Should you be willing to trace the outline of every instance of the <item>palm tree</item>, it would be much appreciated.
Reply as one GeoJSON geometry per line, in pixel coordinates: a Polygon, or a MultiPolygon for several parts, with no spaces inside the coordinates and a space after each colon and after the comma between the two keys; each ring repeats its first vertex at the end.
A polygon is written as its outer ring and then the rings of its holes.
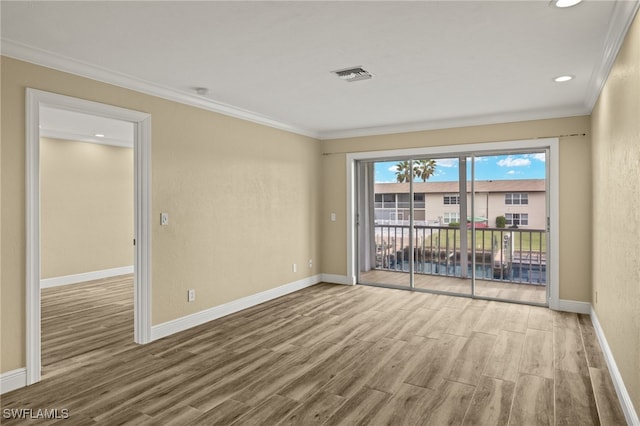
{"type": "Polygon", "coordinates": [[[429,159],[413,160],[413,167],[411,167],[411,161],[402,161],[396,164],[396,180],[401,183],[408,182],[414,178],[422,179],[425,183],[427,179],[435,173],[436,164],[435,160],[429,159]],[[409,169],[413,168],[413,171],[409,169]]]}
{"type": "Polygon", "coordinates": [[[413,162],[414,170],[414,177],[421,179],[424,183],[431,176],[435,173],[436,164],[435,160],[431,159],[420,159],[422,160],[417,160],[413,162]]]}
{"type": "Polygon", "coordinates": [[[396,166],[396,181],[402,183],[407,182],[411,182],[412,176],[410,161],[400,161],[396,166]]]}

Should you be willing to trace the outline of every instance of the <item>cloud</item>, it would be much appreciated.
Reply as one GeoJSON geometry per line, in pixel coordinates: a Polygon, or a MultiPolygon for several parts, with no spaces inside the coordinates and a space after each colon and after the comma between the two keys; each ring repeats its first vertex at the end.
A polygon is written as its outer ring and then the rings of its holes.
{"type": "Polygon", "coordinates": [[[544,153],[535,153],[537,154],[532,154],[531,157],[539,161],[544,162],[546,161],[546,154],[544,153]]]}
{"type": "Polygon", "coordinates": [[[436,162],[437,167],[444,167],[449,168],[458,167],[458,159],[451,158],[447,158],[445,159],[437,159],[436,162]]]}
{"type": "Polygon", "coordinates": [[[516,174],[515,170],[510,170],[506,173],[509,175],[513,175],[516,174]]]}
{"type": "Polygon", "coordinates": [[[509,155],[507,158],[499,160],[497,163],[498,166],[503,167],[518,167],[527,166],[531,165],[531,161],[527,158],[514,158],[513,156],[509,155]]]}
{"type": "Polygon", "coordinates": [[[387,169],[389,170],[387,171],[394,172],[394,174],[397,170],[397,165],[393,164],[395,165],[393,165],[387,169]]]}

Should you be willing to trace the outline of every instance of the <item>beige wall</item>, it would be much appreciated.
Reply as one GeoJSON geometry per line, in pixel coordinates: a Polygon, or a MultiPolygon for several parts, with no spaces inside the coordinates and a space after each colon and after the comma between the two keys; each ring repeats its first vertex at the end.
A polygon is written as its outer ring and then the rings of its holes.
{"type": "Polygon", "coordinates": [[[594,217],[592,231],[594,236],[593,255],[594,307],[636,411],[640,416],[640,201],[640,18],[636,16],[592,115],[593,149],[593,193],[594,217]]]}
{"type": "Polygon", "coordinates": [[[320,251],[319,218],[321,190],[320,143],[312,139],[45,68],[3,57],[1,81],[1,144],[2,269],[1,273],[2,311],[1,373],[25,366],[25,88],[30,87],[145,112],[152,114],[152,217],[159,219],[152,222],[152,324],[158,324],[317,274],[320,270],[320,251]],[[160,212],[170,213],[170,226],[159,227],[160,212]],[[196,301],[188,304],[186,295],[189,288],[196,289],[196,301]],[[292,273],[292,263],[298,263],[298,273],[292,273]],[[313,269],[306,267],[309,259],[314,259],[313,269]]]}
{"type": "Polygon", "coordinates": [[[41,196],[41,275],[43,279],[133,265],[134,210],[133,205],[133,149],[67,140],[41,138],[40,145],[41,196]]]}
{"type": "Polygon", "coordinates": [[[560,282],[559,291],[561,299],[591,302],[591,270],[585,266],[591,264],[591,183],[590,116],[577,117],[471,127],[332,140],[323,142],[323,172],[324,190],[322,207],[323,263],[323,273],[347,275],[346,174],[346,153],[440,146],[528,139],[534,138],[578,134],[586,134],[582,136],[560,137],[560,180],[559,184],[560,198],[560,282]],[[329,221],[331,211],[337,213],[335,222],[329,221]]]}

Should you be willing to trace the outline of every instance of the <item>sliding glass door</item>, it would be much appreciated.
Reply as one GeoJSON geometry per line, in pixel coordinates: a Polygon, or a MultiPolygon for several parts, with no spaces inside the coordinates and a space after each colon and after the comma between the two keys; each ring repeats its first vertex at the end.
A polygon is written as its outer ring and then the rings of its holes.
{"type": "Polygon", "coordinates": [[[544,305],[547,300],[547,204],[546,152],[529,152],[478,154],[390,159],[385,161],[359,161],[357,168],[357,186],[358,279],[359,283],[475,297],[523,302],[544,305]]]}

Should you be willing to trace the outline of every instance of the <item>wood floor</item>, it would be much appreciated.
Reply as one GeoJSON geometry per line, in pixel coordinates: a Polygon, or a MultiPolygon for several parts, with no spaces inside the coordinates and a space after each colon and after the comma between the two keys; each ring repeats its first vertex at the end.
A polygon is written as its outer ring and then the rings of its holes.
{"type": "MultiPolygon", "coordinates": [[[[542,285],[522,284],[476,279],[475,296],[534,304],[545,305],[547,297],[547,287],[542,285]]],[[[471,295],[471,280],[453,277],[415,273],[414,278],[415,288],[467,295],[471,295]]],[[[379,270],[372,270],[360,273],[360,281],[371,284],[392,285],[406,287],[410,286],[409,273],[379,270]]]]}
{"type": "MultiPolygon", "coordinates": [[[[317,285],[143,346],[132,344],[132,279],[128,278],[43,290],[43,341],[44,381],[2,396],[2,408],[67,409],[70,417],[61,424],[98,424],[315,425],[511,424],[517,425],[572,424],[624,424],[624,419],[589,317],[549,311],[543,308],[363,286],[317,285]]],[[[3,424],[17,424],[23,421],[3,419],[3,424]]]]}

